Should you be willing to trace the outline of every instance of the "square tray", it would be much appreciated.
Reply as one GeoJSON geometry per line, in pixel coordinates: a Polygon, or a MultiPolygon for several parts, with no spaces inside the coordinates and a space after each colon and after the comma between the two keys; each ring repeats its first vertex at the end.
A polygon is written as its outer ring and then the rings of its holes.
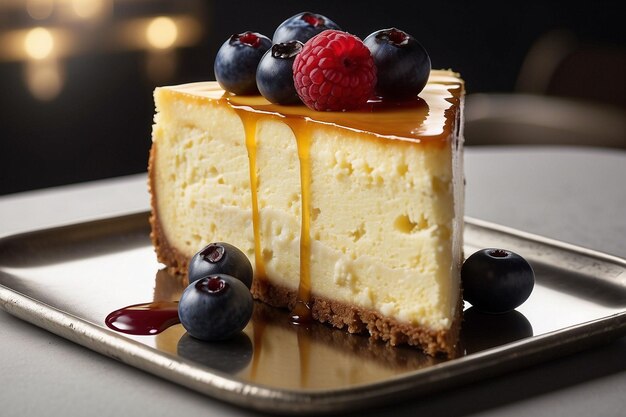
{"type": "Polygon", "coordinates": [[[203,343],[187,336],[181,325],[176,325],[155,336],[131,336],[109,330],[103,322],[107,314],[127,305],[160,300],[177,300],[183,288],[179,280],[169,275],[156,260],[149,237],[148,213],[139,213],[0,238],[0,309],[100,353],[218,399],[248,408],[277,413],[297,413],[318,414],[361,409],[430,393],[516,369],[612,340],[626,334],[626,260],[475,219],[465,218],[465,254],[486,247],[503,247],[519,253],[533,265],[537,283],[531,297],[515,311],[501,315],[482,315],[467,305],[458,357],[451,359],[433,358],[411,348],[390,346],[319,324],[305,328],[289,325],[287,312],[256,303],[253,319],[240,336],[224,343],[203,343]]]}

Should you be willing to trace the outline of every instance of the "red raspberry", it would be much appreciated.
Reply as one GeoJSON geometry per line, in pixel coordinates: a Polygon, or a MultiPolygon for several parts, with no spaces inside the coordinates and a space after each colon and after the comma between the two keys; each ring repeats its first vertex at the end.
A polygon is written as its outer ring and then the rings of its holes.
{"type": "Polygon", "coordinates": [[[373,94],[376,83],[376,66],[369,50],[359,38],[345,32],[334,30],[326,30],[312,38],[305,44],[301,52],[296,56],[293,66],[295,87],[300,98],[310,108],[319,111],[342,111],[355,109],[365,104],[373,94]]]}

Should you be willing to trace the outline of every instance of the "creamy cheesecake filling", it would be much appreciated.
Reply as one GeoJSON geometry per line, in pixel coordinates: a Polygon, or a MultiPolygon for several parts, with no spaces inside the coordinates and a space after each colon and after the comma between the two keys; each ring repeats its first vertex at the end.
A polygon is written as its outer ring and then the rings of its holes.
{"type": "Polygon", "coordinates": [[[167,242],[188,258],[210,241],[225,240],[241,248],[253,262],[256,278],[297,293],[298,300],[306,305],[311,294],[367,309],[398,320],[433,330],[449,329],[458,315],[462,225],[462,176],[460,132],[454,131],[460,123],[462,83],[449,72],[435,72],[435,81],[424,91],[425,102],[416,108],[377,113],[356,115],[350,126],[338,126],[332,118],[351,119],[352,114],[331,115],[315,113],[315,122],[301,106],[277,112],[273,105],[259,104],[258,98],[225,97],[209,83],[158,89],[155,96],[158,110],[154,132],[154,191],[157,196],[156,207],[167,242]],[[456,104],[457,114],[448,114],[456,104]],[[371,133],[361,131],[367,125],[371,133]]]}

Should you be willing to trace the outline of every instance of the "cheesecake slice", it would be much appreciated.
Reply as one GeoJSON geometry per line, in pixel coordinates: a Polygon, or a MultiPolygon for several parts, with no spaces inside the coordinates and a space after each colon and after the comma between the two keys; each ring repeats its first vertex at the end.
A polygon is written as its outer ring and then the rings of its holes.
{"type": "Polygon", "coordinates": [[[305,107],[272,105],[260,96],[235,96],[224,92],[214,81],[159,88],[155,91],[156,112],[149,167],[152,237],[158,258],[171,272],[186,275],[189,258],[210,242],[226,241],[246,252],[256,270],[252,295],[268,304],[291,309],[296,321],[311,318],[354,332],[364,332],[390,343],[416,345],[429,354],[453,352],[457,341],[461,314],[460,278],[463,226],[462,116],[464,93],[464,82],[452,71],[432,71],[428,84],[416,100],[400,103],[370,101],[367,107],[353,112],[316,112],[305,107]]]}

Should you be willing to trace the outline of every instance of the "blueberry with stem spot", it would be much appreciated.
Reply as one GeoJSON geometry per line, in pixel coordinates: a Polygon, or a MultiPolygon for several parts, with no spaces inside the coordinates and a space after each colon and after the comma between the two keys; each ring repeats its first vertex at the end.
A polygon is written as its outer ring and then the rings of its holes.
{"type": "Polygon", "coordinates": [[[336,30],[341,30],[337,24],[323,15],[309,12],[302,12],[287,19],[277,27],[272,39],[273,44],[288,42],[296,39],[304,44],[311,38],[325,30],[331,29],[336,30]]]}
{"type": "Polygon", "coordinates": [[[375,93],[385,99],[400,100],[414,98],[422,91],[426,84],[431,70],[431,60],[426,50],[413,36],[401,30],[394,28],[389,28],[377,31],[371,34],[364,40],[364,44],[369,48],[377,68],[377,82],[375,93]]]}
{"type": "Polygon", "coordinates": [[[474,253],[463,263],[461,273],[464,299],[479,311],[487,313],[504,313],[515,309],[527,300],[533,290],[535,279],[532,267],[523,257],[509,250],[491,248],[487,248],[474,253]]]}
{"type": "Polygon", "coordinates": [[[216,274],[201,279],[190,284],[182,294],[178,307],[178,312],[181,323],[190,335],[198,339],[208,341],[215,341],[228,339],[244,329],[252,316],[253,308],[252,295],[246,286],[239,280],[228,275],[216,274]]]}
{"type": "Polygon", "coordinates": [[[189,283],[213,274],[226,274],[236,278],[243,282],[248,289],[250,289],[253,281],[253,271],[252,266],[247,256],[238,248],[230,244],[223,242],[215,242],[209,244],[193,256],[189,264],[188,275],[188,279],[189,283]]]}
{"type": "Polygon", "coordinates": [[[260,60],[265,52],[271,47],[271,40],[267,37],[259,33],[247,31],[242,33],[232,35],[229,39],[225,41],[218,51],[214,64],[214,72],[217,81],[223,89],[229,92],[240,95],[247,95],[258,94],[258,90],[256,84],[256,69],[260,60]]]}
{"type": "Polygon", "coordinates": [[[288,41],[290,42],[274,44],[270,50],[268,50],[262,58],[258,66],[256,76],[256,83],[261,94],[269,101],[276,104],[288,105],[301,103],[294,84],[293,71],[293,63],[296,56],[302,50],[303,44],[299,41],[288,41]]]}

